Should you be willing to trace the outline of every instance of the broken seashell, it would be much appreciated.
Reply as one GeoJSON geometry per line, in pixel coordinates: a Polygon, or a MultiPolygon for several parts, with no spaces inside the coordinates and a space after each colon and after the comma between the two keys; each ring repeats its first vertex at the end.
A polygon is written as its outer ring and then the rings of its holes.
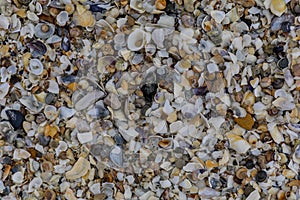
{"type": "Polygon", "coordinates": [[[221,24],[225,17],[225,12],[223,11],[214,10],[210,12],[211,17],[219,24],[221,24]]]}
{"type": "Polygon", "coordinates": [[[36,59],[31,59],[30,62],[28,70],[29,72],[35,75],[41,75],[43,72],[44,67],[40,60],[36,59]]]}
{"type": "Polygon", "coordinates": [[[285,0],[271,0],[270,9],[273,14],[279,17],[285,12],[287,8],[286,5],[285,0]]]}
{"type": "Polygon", "coordinates": [[[51,37],[54,33],[55,29],[55,26],[53,24],[45,23],[40,23],[36,25],[34,29],[34,33],[36,37],[43,39],[47,39],[51,37]]]}
{"type": "Polygon", "coordinates": [[[164,33],[163,29],[155,29],[152,33],[152,39],[157,46],[158,49],[163,49],[164,47],[163,43],[164,41],[164,33]]]}
{"type": "Polygon", "coordinates": [[[240,153],[244,154],[245,153],[250,149],[251,145],[245,140],[241,137],[232,133],[227,133],[226,135],[229,140],[230,146],[233,149],[239,153],[240,153]]]}
{"type": "Polygon", "coordinates": [[[100,91],[94,91],[87,93],[85,96],[75,103],[75,108],[78,112],[79,111],[86,109],[94,103],[99,99],[105,96],[104,92],[100,91]]]}
{"type": "Polygon", "coordinates": [[[143,1],[141,0],[130,0],[130,8],[131,8],[136,11],[142,14],[143,12],[144,14],[145,10],[143,7],[143,1]]]}
{"type": "Polygon", "coordinates": [[[70,180],[74,180],[79,178],[85,175],[90,169],[90,162],[84,158],[83,157],[79,157],[78,161],[75,163],[73,167],[70,171],[66,172],[66,178],[70,180]]]}
{"type": "Polygon", "coordinates": [[[9,88],[10,88],[9,83],[5,82],[6,83],[1,83],[0,86],[0,99],[4,99],[4,97],[8,94],[9,88]]]}
{"type": "Polygon", "coordinates": [[[149,35],[144,31],[140,29],[135,29],[128,37],[127,44],[128,48],[133,51],[137,51],[143,48],[145,44],[149,42],[150,40],[149,35]]]}
{"type": "Polygon", "coordinates": [[[110,158],[113,163],[119,167],[122,167],[123,165],[123,153],[122,149],[118,146],[116,146],[111,150],[110,154],[110,158]]]}
{"type": "Polygon", "coordinates": [[[56,17],[57,24],[60,26],[65,26],[66,24],[69,20],[69,16],[68,12],[64,11],[61,11],[56,17]]]}

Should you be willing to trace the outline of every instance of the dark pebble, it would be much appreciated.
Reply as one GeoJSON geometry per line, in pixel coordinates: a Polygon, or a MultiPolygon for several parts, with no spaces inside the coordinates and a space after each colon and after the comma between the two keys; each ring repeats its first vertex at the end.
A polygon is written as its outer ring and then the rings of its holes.
{"type": "Polygon", "coordinates": [[[283,53],[284,47],[282,46],[276,46],[273,48],[273,52],[277,54],[281,53],[282,51],[283,53]]]}
{"type": "Polygon", "coordinates": [[[142,86],[141,90],[146,101],[151,102],[152,102],[155,95],[157,91],[158,86],[156,85],[158,84],[153,83],[151,84],[146,84],[142,86]]]}
{"type": "Polygon", "coordinates": [[[93,155],[97,156],[101,155],[102,147],[102,145],[100,144],[94,144],[91,146],[91,150],[90,150],[93,155]]]}
{"type": "Polygon", "coordinates": [[[39,144],[45,147],[46,145],[47,147],[50,141],[50,137],[48,137],[42,134],[39,134],[38,137],[39,144]]]}
{"type": "Polygon", "coordinates": [[[116,134],[114,137],[114,139],[116,143],[116,145],[121,146],[125,143],[125,141],[121,135],[120,134],[116,134]]]}
{"type": "Polygon", "coordinates": [[[246,197],[250,195],[255,189],[250,185],[246,185],[245,190],[244,188],[244,193],[246,197]]]}
{"type": "Polygon", "coordinates": [[[92,12],[99,12],[104,13],[102,12],[106,11],[106,9],[102,7],[100,6],[102,5],[97,4],[93,4],[92,6],[91,4],[89,10],[92,12]]]}
{"type": "Polygon", "coordinates": [[[6,110],[6,113],[9,119],[10,124],[12,125],[15,130],[20,128],[21,127],[24,120],[24,116],[20,111],[14,110],[6,110]]]}
{"type": "Polygon", "coordinates": [[[13,174],[17,172],[21,171],[21,165],[17,164],[18,165],[14,165],[11,170],[12,174],[13,174]]]}
{"type": "Polygon", "coordinates": [[[4,157],[1,162],[3,164],[11,165],[13,163],[10,157],[4,157]]]}
{"type": "Polygon", "coordinates": [[[265,171],[261,170],[262,171],[258,171],[255,177],[255,180],[258,182],[264,182],[262,181],[266,180],[267,176],[267,173],[265,171]]]}
{"type": "Polygon", "coordinates": [[[253,160],[247,160],[245,164],[245,165],[247,169],[251,169],[255,167],[253,160]]]}
{"type": "Polygon", "coordinates": [[[52,93],[48,93],[45,98],[45,102],[46,104],[50,104],[54,102],[55,100],[55,95],[52,93]]]}
{"type": "Polygon", "coordinates": [[[108,109],[104,106],[99,106],[97,107],[99,114],[98,112],[98,116],[101,118],[104,118],[108,116],[109,116],[110,113],[108,109]]]}
{"type": "Polygon", "coordinates": [[[291,27],[290,29],[291,25],[291,23],[287,21],[285,23],[284,21],[281,25],[281,27],[282,31],[287,33],[291,31],[291,27]]]}
{"type": "Polygon", "coordinates": [[[70,50],[70,45],[71,47],[70,41],[68,37],[63,37],[61,42],[61,46],[62,50],[66,51],[66,52],[70,50]]]}
{"type": "Polygon", "coordinates": [[[201,96],[207,95],[205,94],[209,91],[208,90],[206,86],[200,86],[202,87],[194,88],[192,90],[194,95],[201,96]]]}
{"type": "Polygon", "coordinates": [[[283,58],[279,60],[277,64],[277,65],[280,69],[284,69],[284,68],[288,67],[289,63],[289,62],[287,58],[283,58]]]}

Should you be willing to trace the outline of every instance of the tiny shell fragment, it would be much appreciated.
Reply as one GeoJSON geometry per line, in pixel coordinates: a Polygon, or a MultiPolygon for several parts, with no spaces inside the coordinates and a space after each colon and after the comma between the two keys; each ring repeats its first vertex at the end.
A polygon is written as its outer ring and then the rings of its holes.
{"type": "Polygon", "coordinates": [[[84,158],[82,157],[80,157],[76,163],[74,165],[70,171],[66,172],[66,178],[70,180],[78,179],[79,178],[83,176],[89,171],[90,167],[90,162],[84,158]]]}

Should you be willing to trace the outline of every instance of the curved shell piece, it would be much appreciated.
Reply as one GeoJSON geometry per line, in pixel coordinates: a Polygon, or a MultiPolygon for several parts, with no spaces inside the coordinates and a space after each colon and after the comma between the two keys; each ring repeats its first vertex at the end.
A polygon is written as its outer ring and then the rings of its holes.
{"type": "Polygon", "coordinates": [[[82,157],[80,157],[76,163],[75,163],[73,167],[70,171],[66,172],[66,178],[72,180],[74,180],[83,176],[88,172],[90,168],[90,164],[89,161],[82,157]]]}
{"type": "Polygon", "coordinates": [[[229,133],[226,134],[228,138],[230,143],[230,147],[239,153],[246,153],[250,148],[251,147],[249,143],[241,137],[235,134],[229,133]]]}
{"type": "Polygon", "coordinates": [[[44,112],[44,113],[47,119],[52,120],[53,120],[58,116],[58,112],[56,107],[52,105],[47,105],[46,107],[45,105],[44,112]]]}
{"type": "Polygon", "coordinates": [[[137,51],[143,48],[145,44],[149,41],[148,39],[145,31],[139,29],[135,29],[128,37],[127,44],[129,49],[133,51],[137,51]]]}
{"type": "Polygon", "coordinates": [[[35,27],[34,29],[34,33],[36,37],[43,39],[46,39],[50,37],[54,34],[55,28],[56,27],[52,24],[44,23],[38,23],[35,27]]]}
{"type": "Polygon", "coordinates": [[[36,59],[31,59],[30,62],[28,70],[29,72],[35,75],[41,75],[43,72],[44,67],[40,60],[36,59]]]}
{"type": "Polygon", "coordinates": [[[64,11],[62,11],[56,16],[57,24],[61,26],[65,26],[66,24],[69,20],[68,12],[64,11]]]}
{"type": "Polygon", "coordinates": [[[287,8],[286,5],[285,0],[271,0],[270,8],[272,13],[277,16],[279,17],[285,12],[287,8]]]}
{"type": "Polygon", "coordinates": [[[116,59],[114,56],[104,56],[98,59],[98,63],[97,68],[98,72],[103,73],[104,73],[106,69],[104,68],[109,65],[110,65],[117,60],[116,59]]]}
{"type": "Polygon", "coordinates": [[[293,154],[293,158],[294,162],[298,163],[299,165],[300,163],[300,143],[295,149],[294,153],[293,154]]]}
{"type": "Polygon", "coordinates": [[[0,84],[0,99],[3,99],[7,94],[9,90],[9,85],[6,81],[5,83],[0,84]]]}
{"type": "Polygon", "coordinates": [[[140,13],[144,13],[145,11],[145,9],[143,7],[143,1],[141,0],[130,0],[130,8],[131,8],[136,11],[140,13]]]}
{"type": "Polygon", "coordinates": [[[152,33],[152,39],[156,45],[157,45],[158,49],[163,49],[164,47],[163,43],[164,41],[164,33],[163,29],[155,29],[152,33]]]}

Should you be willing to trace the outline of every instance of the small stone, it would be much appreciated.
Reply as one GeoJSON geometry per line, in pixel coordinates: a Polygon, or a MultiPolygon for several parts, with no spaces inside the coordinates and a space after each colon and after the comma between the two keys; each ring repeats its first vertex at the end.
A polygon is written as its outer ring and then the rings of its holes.
{"type": "Polygon", "coordinates": [[[52,93],[48,93],[45,98],[45,102],[46,104],[50,104],[54,102],[55,100],[55,95],[52,93]]]}
{"type": "Polygon", "coordinates": [[[262,181],[266,180],[267,176],[267,173],[265,171],[261,170],[262,171],[258,171],[255,177],[255,180],[258,182],[264,182],[262,181]]]}
{"type": "Polygon", "coordinates": [[[5,111],[9,119],[9,121],[15,130],[20,128],[21,127],[24,120],[24,116],[20,111],[14,110],[7,110],[5,111]]]}
{"type": "Polygon", "coordinates": [[[83,133],[78,133],[77,136],[78,141],[82,144],[89,142],[91,142],[93,140],[93,136],[92,132],[87,132],[83,133]]]}
{"type": "Polygon", "coordinates": [[[24,180],[24,176],[22,172],[17,172],[12,175],[12,180],[14,183],[21,184],[24,180]]]}
{"type": "Polygon", "coordinates": [[[151,102],[152,102],[157,90],[157,86],[158,88],[157,84],[153,84],[155,83],[151,84],[146,84],[142,86],[141,90],[146,101],[151,102]]]}
{"type": "Polygon", "coordinates": [[[234,120],[238,125],[247,130],[251,130],[254,124],[254,121],[252,117],[248,112],[245,117],[241,118],[234,118],[234,120]]]}
{"type": "Polygon", "coordinates": [[[95,183],[89,187],[89,190],[95,195],[96,195],[101,193],[100,188],[100,183],[95,183]]]}
{"type": "Polygon", "coordinates": [[[121,106],[121,102],[120,102],[118,97],[117,95],[113,93],[109,93],[107,97],[105,98],[103,102],[108,106],[112,107],[111,108],[116,110],[120,108],[121,106]]]}

